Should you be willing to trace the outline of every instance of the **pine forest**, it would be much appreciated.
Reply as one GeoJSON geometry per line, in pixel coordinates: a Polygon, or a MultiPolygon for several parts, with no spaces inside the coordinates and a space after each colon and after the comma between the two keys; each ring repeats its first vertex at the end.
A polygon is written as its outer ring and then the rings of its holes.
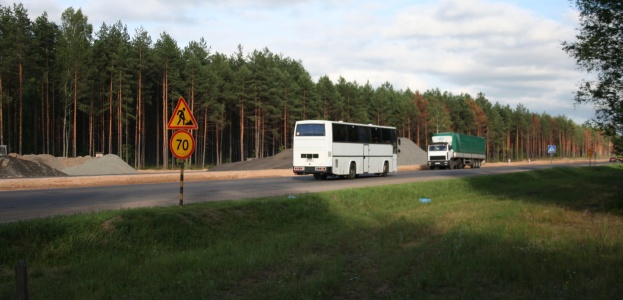
{"type": "Polygon", "coordinates": [[[166,128],[179,97],[184,97],[195,117],[199,129],[191,131],[197,145],[189,161],[194,166],[203,168],[224,163],[271,156],[291,147],[294,123],[298,120],[317,119],[395,126],[400,136],[409,138],[424,149],[433,133],[450,131],[487,137],[487,161],[538,159],[548,157],[547,145],[558,145],[558,157],[586,157],[589,148],[601,156],[608,153],[610,141],[589,125],[576,124],[564,115],[558,116],[531,112],[520,104],[515,107],[490,102],[484,94],[452,94],[438,88],[424,91],[396,90],[389,81],[377,87],[350,81],[341,77],[335,82],[326,76],[313,80],[301,61],[263,49],[246,52],[241,44],[229,54],[214,52],[203,38],[180,46],[172,36],[163,31],[155,42],[142,26],[131,33],[121,21],[94,28],[80,9],[67,8],[62,14],[60,25],[50,21],[46,13],[31,20],[23,3],[0,7],[0,145],[7,145],[9,151],[21,154],[46,154],[68,157],[116,154],[135,168],[172,168],[175,161],[168,147],[172,131],[166,128]]]}

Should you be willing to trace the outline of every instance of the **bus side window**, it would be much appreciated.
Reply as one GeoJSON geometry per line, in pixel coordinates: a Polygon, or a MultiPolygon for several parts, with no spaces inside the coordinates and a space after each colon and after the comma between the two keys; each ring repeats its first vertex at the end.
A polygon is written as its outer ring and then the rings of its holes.
{"type": "Polygon", "coordinates": [[[352,125],[351,125],[347,127],[348,133],[348,140],[346,141],[353,143],[359,142],[358,135],[358,131],[356,126],[352,125]]]}
{"type": "Polygon", "coordinates": [[[377,128],[373,128],[372,131],[372,143],[381,144],[379,143],[384,143],[383,138],[383,133],[384,129],[377,128]]]}
{"type": "Polygon", "coordinates": [[[359,138],[359,142],[364,143],[370,143],[371,139],[371,131],[369,127],[362,126],[358,126],[359,138]]]}
{"type": "Polygon", "coordinates": [[[347,126],[339,124],[333,124],[333,130],[332,128],[333,134],[333,142],[346,142],[347,140],[347,126]]]}
{"type": "Polygon", "coordinates": [[[399,152],[398,148],[399,140],[397,137],[396,132],[397,131],[390,129],[387,130],[388,136],[388,143],[391,143],[393,147],[393,152],[397,154],[399,152]]]}

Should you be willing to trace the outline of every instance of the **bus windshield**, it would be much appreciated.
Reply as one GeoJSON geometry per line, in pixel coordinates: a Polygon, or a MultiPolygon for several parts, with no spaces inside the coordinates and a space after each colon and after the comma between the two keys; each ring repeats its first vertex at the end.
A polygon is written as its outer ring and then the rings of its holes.
{"type": "Polygon", "coordinates": [[[325,136],[325,124],[298,124],[296,128],[296,136],[325,136]]]}
{"type": "Polygon", "coordinates": [[[446,145],[430,145],[429,147],[429,151],[446,151],[446,145]]]}

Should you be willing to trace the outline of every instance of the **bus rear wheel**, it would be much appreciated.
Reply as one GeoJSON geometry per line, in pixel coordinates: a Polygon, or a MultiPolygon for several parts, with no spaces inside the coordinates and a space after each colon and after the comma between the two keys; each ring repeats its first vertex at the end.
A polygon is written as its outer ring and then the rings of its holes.
{"type": "Polygon", "coordinates": [[[384,163],[383,172],[381,173],[381,177],[386,177],[388,175],[389,169],[388,162],[386,162],[384,163]]]}
{"type": "Polygon", "coordinates": [[[355,163],[351,163],[349,170],[349,172],[347,176],[347,179],[354,179],[356,176],[356,167],[355,163]]]}

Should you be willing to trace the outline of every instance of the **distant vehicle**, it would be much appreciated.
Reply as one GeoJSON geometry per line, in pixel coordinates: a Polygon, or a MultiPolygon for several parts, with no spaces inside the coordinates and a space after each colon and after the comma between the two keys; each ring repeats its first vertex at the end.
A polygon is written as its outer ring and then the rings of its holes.
{"type": "Polygon", "coordinates": [[[485,159],[486,147],[485,138],[456,133],[448,132],[446,133],[435,133],[432,137],[432,142],[428,147],[428,168],[433,169],[438,168],[443,169],[447,168],[452,169],[461,169],[468,165],[472,168],[479,168],[485,159]]]}
{"type": "Polygon", "coordinates": [[[298,175],[313,174],[315,179],[325,179],[329,176],[337,176],[352,179],[361,174],[374,174],[385,176],[389,173],[397,172],[397,165],[398,141],[395,127],[369,125],[337,121],[317,120],[296,121],[293,140],[293,172],[298,175]]]}
{"type": "Polygon", "coordinates": [[[609,162],[617,162],[617,158],[615,157],[610,157],[609,162]]]}

